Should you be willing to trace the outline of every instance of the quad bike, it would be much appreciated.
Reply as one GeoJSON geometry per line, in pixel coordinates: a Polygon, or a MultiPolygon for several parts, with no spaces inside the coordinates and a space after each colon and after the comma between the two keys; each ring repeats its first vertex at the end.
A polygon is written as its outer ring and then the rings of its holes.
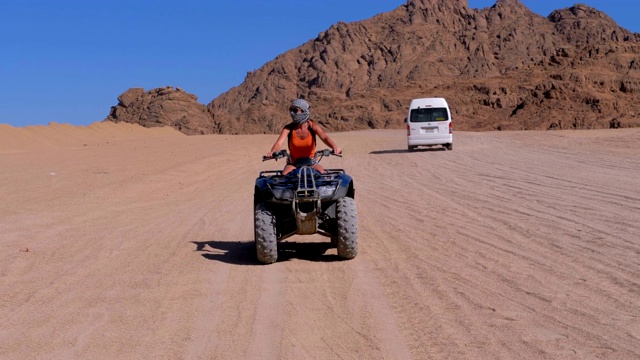
{"type": "MultiPolygon", "coordinates": [[[[269,170],[260,172],[255,184],[254,195],[254,226],[257,260],[267,264],[276,262],[278,255],[278,242],[294,235],[309,235],[318,234],[331,238],[331,247],[336,247],[338,256],[344,259],[353,259],[357,254],[357,212],[354,197],[354,184],[352,178],[341,169],[326,169],[326,173],[320,173],[312,167],[315,159],[318,163],[324,156],[337,155],[331,149],[325,149],[316,152],[315,158],[298,159],[294,165],[295,169],[284,176],[280,170],[269,170]]],[[[269,157],[263,157],[263,161],[288,157],[287,150],[281,150],[269,157]]]]}

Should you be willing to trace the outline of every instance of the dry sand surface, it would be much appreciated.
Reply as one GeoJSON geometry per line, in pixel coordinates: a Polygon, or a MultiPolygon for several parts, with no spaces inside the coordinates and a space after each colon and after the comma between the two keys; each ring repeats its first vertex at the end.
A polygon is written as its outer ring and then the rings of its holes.
{"type": "Polygon", "coordinates": [[[341,261],[334,250],[321,246],[329,239],[319,236],[294,236],[281,245],[278,263],[257,265],[253,245],[253,183],[260,170],[281,168],[282,162],[261,162],[276,135],[229,136],[219,135],[189,137],[169,129],[146,129],[126,124],[97,123],[87,127],[60,125],[20,128],[0,125],[0,359],[636,359],[640,358],[640,129],[540,132],[455,133],[454,151],[429,150],[407,153],[405,130],[372,130],[330,134],[344,149],[345,157],[324,159],[324,166],[344,168],[355,178],[360,250],[355,260],[341,261]]]}

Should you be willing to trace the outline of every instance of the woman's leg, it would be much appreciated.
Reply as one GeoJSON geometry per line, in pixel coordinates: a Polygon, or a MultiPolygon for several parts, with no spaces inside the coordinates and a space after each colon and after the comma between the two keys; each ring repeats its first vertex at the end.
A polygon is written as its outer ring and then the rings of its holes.
{"type": "Polygon", "coordinates": [[[314,166],[313,164],[313,168],[319,172],[323,174],[325,173],[325,169],[319,164],[315,164],[314,166]]]}
{"type": "Polygon", "coordinates": [[[284,168],[282,172],[283,175],[285,175],[289,173],[290,172],[296,168],[293,165],[289,164],[287,164],[284,168]]]}

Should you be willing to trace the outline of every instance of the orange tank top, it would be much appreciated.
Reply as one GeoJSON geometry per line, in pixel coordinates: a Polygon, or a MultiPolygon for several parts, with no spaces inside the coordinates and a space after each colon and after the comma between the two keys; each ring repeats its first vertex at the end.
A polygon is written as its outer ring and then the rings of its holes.
{"type": "Polygon", "coordinates": [[[296,161],[296,159],[303,158],[313,158],[315,154],[316,143],[314,134],[312,129],[313,123],[309,120],[308,127],[309,135],[305,139],[301,139],[296,136],[296,132],[294,128],[289,128],[290,132],[289,141],[288,145],[292,163],[296,161]]]}

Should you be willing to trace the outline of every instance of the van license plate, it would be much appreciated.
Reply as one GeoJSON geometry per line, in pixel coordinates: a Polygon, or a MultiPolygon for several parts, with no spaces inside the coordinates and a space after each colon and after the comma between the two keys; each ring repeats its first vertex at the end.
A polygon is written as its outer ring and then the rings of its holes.
{"type": "Polygon", "coordinates": [[[438,128],[437,127],[435,128],[421,128],[421,134],[428,134],[437,133],[438,128]]]}

